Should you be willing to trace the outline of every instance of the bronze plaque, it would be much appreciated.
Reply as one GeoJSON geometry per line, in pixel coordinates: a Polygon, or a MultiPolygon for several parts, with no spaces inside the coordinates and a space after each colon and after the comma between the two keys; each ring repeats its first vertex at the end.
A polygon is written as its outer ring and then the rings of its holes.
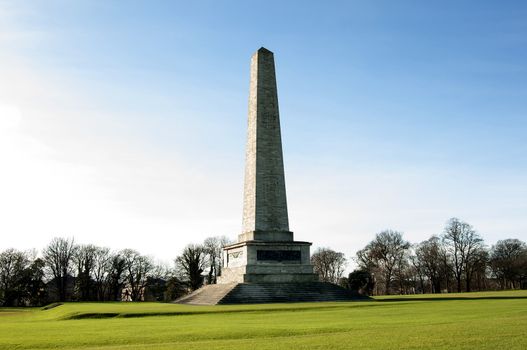
{"type": "Polygon", "coordinates": [[[301,252],[297,250],[257,250],[257,260],[260,261],[301,261],[301,252]]]}

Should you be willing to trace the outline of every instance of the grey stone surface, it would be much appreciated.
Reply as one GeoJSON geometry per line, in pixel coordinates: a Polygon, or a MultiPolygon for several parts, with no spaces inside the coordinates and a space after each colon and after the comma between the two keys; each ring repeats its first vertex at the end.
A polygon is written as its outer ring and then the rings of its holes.
{"type": "Polygon", "coordinates": [[[277,242],[255,241],[244,241],[228,246],[224,248],[223,261],[224,268],[221,276],[219,276],[218,283],[270,282],[311,282],[317,280],[317,276],[313,272],[313,267],[310,262],[310,242],[277,242]],[[300,260],[284,261],[276,260],[258,259],[258,251],[272,251],[277,252],[290,251],[299,252],[300,260]]]}
{"type": "Polygon", "coordinates": [[[243,229],[238,241],[254,240],[281,241],[293,241],[293,235],[289,229],[284,171],[280,123],[274,59],[273,52],[261,47],[251,58],[251,72],[249,102],[244,193],[243,218],[243,229]]]}
{"type": "Polygon", "coordinates": [[[204,305],[219,304],[266,303],[293,302],[334,301],[346,301],[364,299],[353,295],[350,291],[336,285],[330,283],[320,282],[302,282],[276,283],[257,282],[253,283],[242,283],[219,285],[208,285],[176,301],[176,303],[204,305]]]}
{"type": "Polygon", "coordinates": [[[207,285],[195,291],[176,300],[175,299],[175,303],[187,304],[202,305],[215,305],[219,303],[222,299],[236,287],[237,283],[231,283],[229,284],[213,284],[207,285]]]}

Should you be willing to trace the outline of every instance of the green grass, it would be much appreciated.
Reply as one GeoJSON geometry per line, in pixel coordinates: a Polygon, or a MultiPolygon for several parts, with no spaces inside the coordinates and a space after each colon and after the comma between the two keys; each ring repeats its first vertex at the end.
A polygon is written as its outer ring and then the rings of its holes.
{"type": "Polygon", "coordinates": [[[527,291],[502,292],[382,297],[367,302],[302,303],[230,306],[195,306],[155,303],[68,303],[46,310],[39,309],[0,309],[0,349],[254,349],[472,349],[527,349],[527,291]]]}

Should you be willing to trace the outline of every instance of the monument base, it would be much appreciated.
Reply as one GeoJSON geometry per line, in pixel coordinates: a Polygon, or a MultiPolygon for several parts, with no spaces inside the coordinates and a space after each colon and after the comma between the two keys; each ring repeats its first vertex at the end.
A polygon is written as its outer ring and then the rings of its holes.
{"type": "Polygon", "coordinates": [[[221,274],[218,278],[218,284],[239,283],[252,283],[267,282],[271,283],[304,282],[316,282],[319,278],[313,271],[313,267],[310,262],[310,249],[311,243],[307,242],[293,241],[286,242],[286,241],[267,242],[259,241],[244,241],[224,247],[223,260],[223,267],[221,274]]]}
{"type": "Polygon", "coordinates": [[[244,269],[226,269],[222,272],[222,276],[218,276],[218,284],[241,283],[288,283],[297,282],[301,283],[318,281],[318,275],[311,273],[292,273],[287,271],[272,274],[270,273],[244,273],[244,269]]]}

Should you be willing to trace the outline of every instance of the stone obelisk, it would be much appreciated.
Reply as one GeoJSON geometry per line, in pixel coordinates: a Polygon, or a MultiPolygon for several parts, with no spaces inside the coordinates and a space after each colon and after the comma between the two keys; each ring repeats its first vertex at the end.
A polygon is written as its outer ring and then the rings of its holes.
{"type": "Polygon", "coordinates": [[[251,69],[248,120],[243,210],[243,224],[242,233],[238,235],[238,242],[224,248],[224,267],[219,283],[297,282],[316,281],[316,276],[310,263],[310,242],[293,241],[293,234],[289,229],[285,182],[276,79],[274,57],[272,52],[262,47],[251,57],[251,69]]]}
{"type": "Polygon", "coordinates": [[[239,236],[239,241],[257,240],[268,241],[293,241],[293,234],[289,230],[284,170],[279,113],[274,57],[273,52],[261,47],[251,58],[251,71],[248,120],[243,211],[243,227],[242,232],[239,236]]]}
{"type": "Polygon", "coordinates": [[[223,268],[216,284],[210,284],[176,301],[180,303],[197,304],[224,304],[305,301],[325,301],[348,300],[352,298],[350,292],[339,286],[325,282],[319,282],[310,262],[310,242],[294,241],[293,234],[289,229],[279,113],[273,52],[261,47],[251,58],[251,70],[244,192],[242,233],[238,235],[238,242],[224,247],[223,252],[223,268]]]}

